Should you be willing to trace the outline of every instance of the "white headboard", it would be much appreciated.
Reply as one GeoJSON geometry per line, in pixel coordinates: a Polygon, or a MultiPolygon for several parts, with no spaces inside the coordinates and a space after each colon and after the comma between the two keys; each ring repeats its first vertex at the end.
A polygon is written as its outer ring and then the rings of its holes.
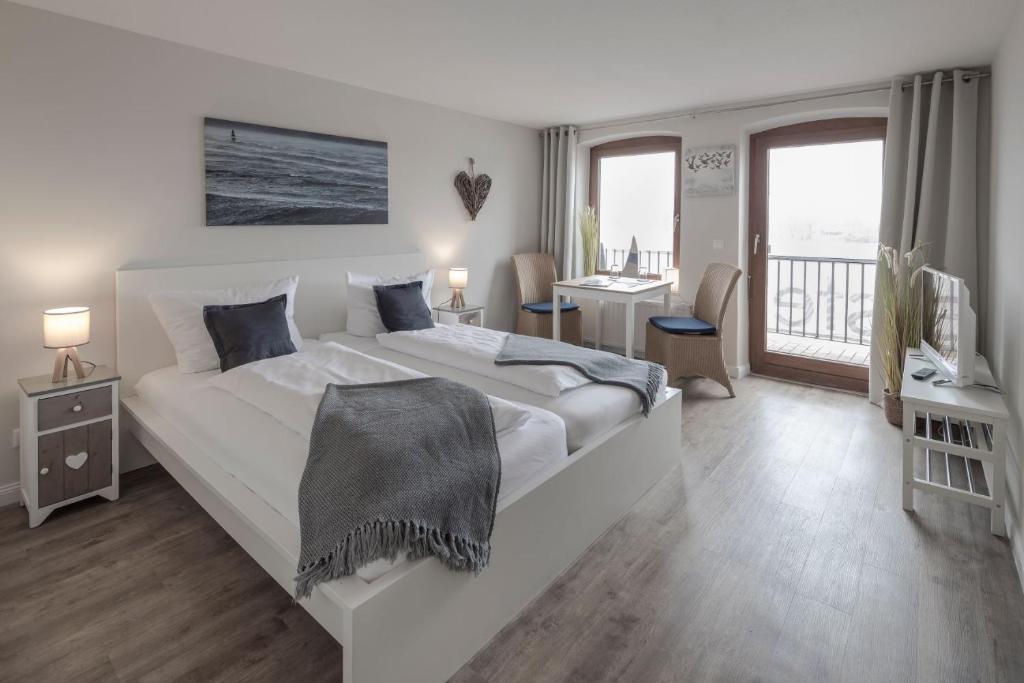
{"type": "Polygon", "coordinates": [[[426,258],[420,253],[399,254],[160,268],[117,271],[116,276],[116,322],[117,368],[123,378],[123,395],[131,395],[138,380],[147,372],[174,364],[176,360],[172,347],[149,304],[148,294],[158,291],[213,289],[282,278],[295,275],[299,276],[295,305],[295,321],[304,338],[315,338],[324,333],[345,329],[347,290],[346,271],[387,276],[403,275],[426,270],[426,258]]]}

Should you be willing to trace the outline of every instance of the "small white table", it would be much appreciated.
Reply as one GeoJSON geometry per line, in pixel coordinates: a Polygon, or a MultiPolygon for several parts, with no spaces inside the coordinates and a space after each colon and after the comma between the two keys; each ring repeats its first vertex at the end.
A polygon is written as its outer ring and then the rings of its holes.
{"type": "MultiPolygon", "coordinates": [[[[903,509],[913,511],[915,489],[932,492],[991,509],[991,533],[1005,537],[1004,507],[1005,503],[1006,435],[1009,413],[1002,395],[980,387],[934,386],[933,381],[942,376],[937,374],[924,380],[915,380],[910,375],[919,369],[932,366],[918,349],[909,349],[905,361],[901,394],[903,405],[903,509]],[[968,464],[966,475],[968,489],[953,486],[949,478],[950,455],[991,463],[992,477],[988,484],[989,496],[976,492],[968,464]],[[931,452],[946,456],[946,483],[931,481],[931,452]],[[925,479],[917,478],[914,471],[914,455],[919,450],[925,454],[925,479]],[[921,430],[917,422],[920,418],[924,426],[921,430]]],[[[988,365],[983,356],[975,356],[975,382],[992,385],[994,381],[988,365]]]]}
{"type": "Polygon", "coordinates": [[[560,341],[560,311],[561,297],[567,296],[579,299],[590,299],[598,301],[595,347],[601,348],[601,325],[603,302],[613,302],[626,304],[626,334],[625,357],[633,358],[635,315],[635,306],[637,302],[653,298],[657,296],[663,296],[663,307],[664,315],[669,315],[671,306],[671,282],[666,280],[651,280],[645,283],[629,286],[637,280],[630,278],[622,278],[607,287],[584,286],[579,283],[593,278],[578,278],[570,280],[555,282],[553,286],[553,338],[560,341]]]}

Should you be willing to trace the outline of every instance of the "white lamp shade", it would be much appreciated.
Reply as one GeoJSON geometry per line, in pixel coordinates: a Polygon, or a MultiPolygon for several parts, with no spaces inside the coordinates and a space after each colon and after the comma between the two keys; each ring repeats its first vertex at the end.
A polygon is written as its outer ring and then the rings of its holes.
{"type": "Polygon", "coordinates": [[[460,289],[468,286],[468,269],[463,267],[455,267],[449,269],[448,282],[450,288],[456,288],[460,289]]]}
{"type": "Polygon", "coordinates": [[[679,289],[679,269],[671,267],[665,269],[665,279],[671,281],[671,293],[678,293],[679,289]]]}
{"type": "Polygon", "coordinates": [[[88,343],[90,335],[90,309],[86,307],[67,307],[46,310],[43,315],[44,347],[56,349],[80,346],[88,343]]]}

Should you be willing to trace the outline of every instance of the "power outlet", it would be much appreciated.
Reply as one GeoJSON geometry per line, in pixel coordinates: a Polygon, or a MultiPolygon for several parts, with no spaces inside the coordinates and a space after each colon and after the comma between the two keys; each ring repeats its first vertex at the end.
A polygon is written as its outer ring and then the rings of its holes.
{"type": "Polygon", "coordinates": [[[719,239],[715,239],[712,244],[713,250],[719,251],[724,249],[724,241],[719,239]]]}
{"type": "Polygon", "coordinates": [[[13,449],[18,449],[20,445],[20,428],[15,428],[12,430],[11,447],[13,449]]]}

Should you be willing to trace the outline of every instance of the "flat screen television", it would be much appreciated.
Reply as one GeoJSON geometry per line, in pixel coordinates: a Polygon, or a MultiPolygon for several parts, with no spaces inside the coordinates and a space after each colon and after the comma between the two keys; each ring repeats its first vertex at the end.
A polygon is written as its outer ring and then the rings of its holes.
{"type": "Polygon", "coordinates": [[[970,294],[963,280],[950,274],[926,266],[922,272],[922,333],[921,350],[942,376],[956,386],[966,386],[974,383],[976,332],[976,316],[970,305],[970,294]]]}

